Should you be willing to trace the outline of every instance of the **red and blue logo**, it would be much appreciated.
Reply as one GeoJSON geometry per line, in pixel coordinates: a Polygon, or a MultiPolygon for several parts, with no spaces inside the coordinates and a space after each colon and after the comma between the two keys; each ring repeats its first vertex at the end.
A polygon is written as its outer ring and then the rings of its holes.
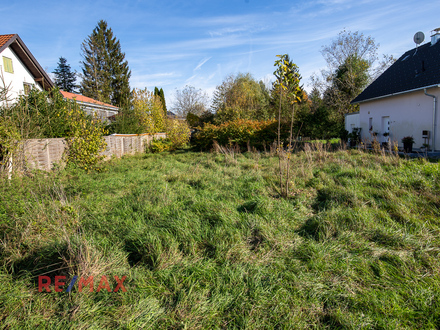
{"type": "MultiPolygon", "coordinates": [[[[71,292],[79,277],[78,286],[78,291],[82,292],[84,288],[89,287],[89,292],[94,292],[94,277],[90,276],[86,279],[83,277],[74,276],[65,290],[62,287],[66,286],[66,276],[55,276],[53,285],[55,292],[71,292]]],[[[104,289],[110,292],[117,292],[121,289],[123,293],[127,291],[123,284],[127,276],[122,276],[121,280],[118,276],[113,276],[116,282],[116,286],[112,290],[105,275],[101,277],[99,284],[96,289],[96,292],[99,292],[104,289]]],[[[49,276],[38,276],[38,291],[42,293],[44,288],[48,292],[52,292],[50,286],[52,281],[49,276]]]]}

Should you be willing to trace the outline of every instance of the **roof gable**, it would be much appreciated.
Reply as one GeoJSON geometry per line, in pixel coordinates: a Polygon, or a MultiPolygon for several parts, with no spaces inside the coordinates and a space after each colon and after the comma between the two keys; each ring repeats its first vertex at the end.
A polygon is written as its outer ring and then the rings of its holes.
{"type": "Polygon", "coordinates": [[[404,54],[380,76],[374,81],[360,94],[351,103],[359,103],[374,99],[385,97],[420,89],[440,85],[440,41],[435,44],[428,43],[408,51],[404,54]]]}
{"type": "Polygon", "coordinates": [[[9,34],[5,35],[0,35],[0,52],[6,47],[8,46],[2,47],[7,44],[12,38],[13,36],[14,38],[15,34],[9,34]]]}
{"type": "Polygon", "coordinates": [[[6,35],[0,35],[0,53],[9,46],[12,50],[26,67],[32,75],[34,79],[43,89],[48,90],[55,86],[45,71],[40,65],[21,39],[17,34],[8,34],[6,35]]]}

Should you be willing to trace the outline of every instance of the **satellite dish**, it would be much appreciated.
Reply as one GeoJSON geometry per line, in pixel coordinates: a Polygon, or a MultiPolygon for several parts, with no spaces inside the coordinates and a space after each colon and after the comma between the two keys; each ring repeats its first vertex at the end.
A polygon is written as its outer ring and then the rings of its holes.
{"type": "Polygon", "coordinates": [[[421,44],[424,40],[425,37],[423,32],[417,32],[414,36],[414,41],[417,45],[421,44]]]}

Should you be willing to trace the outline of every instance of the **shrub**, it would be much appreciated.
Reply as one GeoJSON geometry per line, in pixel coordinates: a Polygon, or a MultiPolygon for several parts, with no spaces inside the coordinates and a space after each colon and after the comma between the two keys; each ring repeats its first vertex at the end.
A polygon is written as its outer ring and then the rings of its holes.
{"type": "Polygon", "coordinates": [[[105,157],[99,154],[106,149],[106,143],[102,136],[107,133],[106,132],[101,121],[96,118],[92,118],[84,113],[85,112],[76,105],[72,103],[67,115],[67,123],[69,127],[69,137],[67,140],[68,147],[67,152],[67,162],[72,163],[81,168],[88,170],[93,169],[99,161],[100,161],[105,157]]]}
{"type": "MultiPolygon", "coordinates": [[[[265,142],[269,144],[277,139],[277,122],[273,120],[262,121],[238,119],[233,121],[227,122],[217,126],[212,124],[207,124],[195,134],[192,142],[194,146],[200,149],[205,150],[212,149],[213,141],[217,141],[221,145],[238,145],[241,149],[246,148],[248,142],[253,146],[257,148],[261,148],[265,142]]],[[[288,136],[289,128],[289,124],[282,124],[281,139],[285,140],[288,136]]]]}
{"type": "Polygon", "coordinates": [[[115,116],[115,120],[109,124],[106,128],[109,132],[110,135],[115,133],[122,134],[140,134],[144,133],[139,123],[139,119],[136,115],[135,110],[130,108],[120,108],[119,113],[115,116]]]}
{"type": "Polygon", "coordinates": [[[154,153],[159,153],[165,151],[170,151],[186,147],[189,141],[190,135],[190,130],[186,122],[179,120],[173,119],[169,119],[167,123],[167,139],[153,139],[146,151],[154,153]]]}
{"type": "Polygon", "coordinates": [[[150,144],[148,150],[153,153],[159,153],[164,151],[168,151],[172,149],[172,143],[170,139],[154,139],[150,144]]]}
{"type": "Polygon", "coordinates": [[[402,138],[402,143],[407,144],[414,144],[415,141],[413,137],[411,136],[407,136],[402,138]]]}
{"type": "Polygon", "coordinates": [[[201,121],[200,117],[194,114],[190,113],[188,113],[186,117],[186,120],[189,126],[192,127],[196,127],[201,125],[201,121]]]}
{"type": "Polygon", "coordinates": [[[115,121],[108,126],[110,133],[131,134],[156,133],[165,131],[165,125],[166,119],[161,98],[149,91],[146,89],[134,89],[132,93],[132,107],[121,108],[119,113],[115,117],[115,121]]]}
{"type": "Polygon", "coordinates": [[[16,103],[11,107],[2,109],[2,115],[9,118],[14,122],[21,133],[22,139],[33,138],[56,138],[65,137],[69,128],[66,121],[67,111],[69,101],[64,100],[58,88],[54,88],[50,91],[40,91],[36,89],[32,89],[28,95],[21,95],[16,103]]]}
{"type": "Polygon", "coordinates": [[[18,141],[20,140],[20,135],[17,128],[13,122],[9,119],[4,117],[0,117],[0,169],[6,165],[8,160],[9,156],[13,156],[17,151],[19,147],[18,141]]]}
{"type": "Polygon", "coordinates": [[[169,119],[167,122],[167,128],[166,130],[167,136],[170,141],[172,145],[172,150],[184,147],[188,144],[190,137],[191,133],[187,123],[183,121],[175,119],[169,119]]]}

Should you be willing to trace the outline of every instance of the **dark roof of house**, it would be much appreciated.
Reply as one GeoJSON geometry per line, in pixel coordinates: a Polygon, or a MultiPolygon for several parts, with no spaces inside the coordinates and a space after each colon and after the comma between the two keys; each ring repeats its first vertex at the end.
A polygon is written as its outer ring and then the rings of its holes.
{"type": "Polygon", "coordinates": [[[20,59],[33,76],[35,80],[43,89],[48,90],[52,88],[54,84],[53,83],[45,71],[40,65],[18,35],[19,34],[10,34],[6,35],[0,35],[0,53],[9,46],[13,51],[20,59]]]}
{"type": "Polygon", "coordinates": [[[350,103],[359,103],[374,99],[380,98],[422,89],[428,87],[433,87],[440,84],[440,40],[432,46],[430,42],[408,51],[404,54],[380,76],[374,81],[360,94],[350,103]]]}
{"type": "Polygon", "coordinates": [[[176,114],[170,111],[167,111],[167,116],[171,118],[175,118],[178,116],[176,114]]]}

